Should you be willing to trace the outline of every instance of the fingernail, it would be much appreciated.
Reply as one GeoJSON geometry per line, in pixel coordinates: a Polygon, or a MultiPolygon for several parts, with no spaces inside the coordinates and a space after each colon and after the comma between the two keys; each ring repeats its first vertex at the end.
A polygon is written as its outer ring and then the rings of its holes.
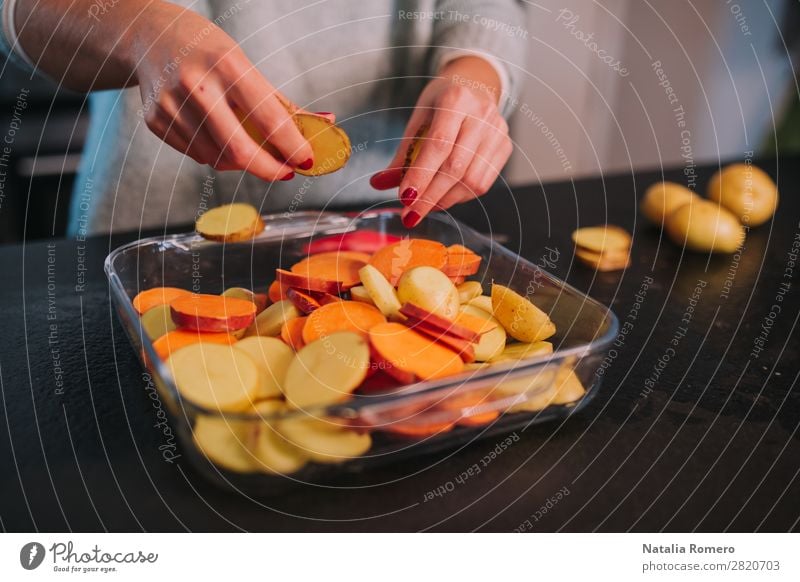
{"type": "Polygon", "coordinates": [[[332,112],[315,112],[316,115],[322,116],[326,116],[333,115],[332,112]]]}
{"type": "Polygon", "coordinates": [[[416,189],[412,187],[409,187],[402,193],[400,198],[401,202],[404,206],[410,206],[416,198],[418,193],[416,189]]]}
{"type": "Polygon", "coordinates": [[[307,170],[311,168],[313,166],[314,162],[313,163],[313,158],[310,158],[298,165],[299,168],[303,170],[307,170]]]}
{"type": "Polygon", "coordinates": [[[370,181],[372,187],[379,190],[385,190],[399,186],[399,184],[402,178],[402,168],[393,168],[391,169],[381,171],[371,176],[370,181]]]}
{"type": "Polygon", "coordinates": [[[295,175],[295,172],[291,171],[293,172],[290,172],[283,177],[282,176],[281,181],[287,181],[293,179],[295,175]]]}
{"type": "Polygon", "coordinates": [[[414,211],[410,211],[402,220],[403,225],[407,228],[412,228],[416,226],[419,222],[421,218],[420,214],[414,211]]]}

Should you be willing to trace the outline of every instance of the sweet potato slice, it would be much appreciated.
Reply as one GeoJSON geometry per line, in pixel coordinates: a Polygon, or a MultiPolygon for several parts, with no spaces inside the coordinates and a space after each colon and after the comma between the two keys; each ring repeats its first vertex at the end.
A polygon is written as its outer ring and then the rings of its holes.
{"type": "Polygon", "coordinates": [[[232,346],[209,343],[196,343],[173,352],[166,363],[182,396],[195,404],[208,409],[234,412],[246,410],[251,405],[259,390],[259,375],[256,365],[248,355],[232,346]]]}
{"type": "Polygon", "coordinates": [[[294,408],[305,408],[311,406],[325,406],[346,400],[365,378],[369,367],[369,345],[361,334],[346,331],[329,334],[324,339],[309,343],[296,354],[288,369],[283,388],[288,404],[294,408]]]}
{"type": "Polygon", "coordinates": [[[306,344],[303,340],[303,329],[307,320],[307,317],[298,317],[298,318],[287,320],[281,328],[280,335],[281,339],[288,345],[296,351],[298,351],[306,344]]]}
{"type": "Polygon", "coordinates": [[[335,252],[331,253],[321,253],[309,256],[291,267],[291,272],[307,277],[341,282],[341,288],[346,289],[358,285],[360,281],[359,274],[359,269],[366,265],[370,257],[360,253],[335,252]]]}
{"type": "Polygon", "coordinates": [[[187,296],[192,294],[189,290],[172,287],[156,287],[142,291],[135,296],[132,301],[133,307],[140,315],[159,305],[169,304],[174,300],[181,297],[187,296]]]}
{"type": "Polygon", "coordinates": [[[256,305],[256,312],[259,313],[263,311],[267,306],[268,300],[268,295],[261,293],[255,293],[246,288],[238,287],[232,287],[225,290],[221,295],[224,297],[228,297],[250,301],[256,305]]]}
{"type": "Polygon", "coordinates": [[[322,279],[311,276],[303,275],[280,269],[276,269],[276,278],[279,283],[287,288],[292,287],[305,290],[337,294],[344,290],[342,282],[340,281],[322,279]]]}
{"type": "Polygon", "coordinates": [[[447,259],[445,264],[442,269],[445,274],[452,277],[467,276],[477,273],[481,263],[482,257],[473,252],[459,245],[455,245],[447,248],[447,259]]]}
{"type": "Polygon", "coordinates": [[[435,329],[428,328],[423,324],[411,325],[407,323],[408,326],[420,333],[455,351],[462,359],[466,363],[470,363],[475,361],[475,351],[473,342],[468,341],[442,332],[435,329]]]}
{"type": "Polygon", "coordinates": [[[264,224],[257,209],[249,204],[241,203],[233,203],[211,209],[202,214],[197,220],[195,226],[197,232],[206,239],[223,242],[233,242],[251,239],[264,230],[264,224]]]}
{"type": "Polygon", "coordinates": [[[162,360],[166,360],[174,352],[182,348],[195,343],[208,343],[225,344],[230,345],[237,341],[236,337],[228,333],[205,333],[187,330],[174,330],[158,338],[153,344],[153,346],[157,354],[162,360]]]}
{"type": "Polygon", "coordinates": [[[317,309],[321,306],[315,297],[308,292],[293,288],[289,288],[287,291],[287,297],[302,313],[307,314],[317,309]]]}
{"type": "Polygon", "coordinates": [[[409,325],[419,324],[423,327],[446,334],[471,342],[477,342],[480,338],[480,332],[473,331],[472,329],[454,321],[437,314],[428,311],[411,303],[405,303],[399,311],[409,319],[409,325]]]}
{"type": "Polygon", "coordinates": [[[288,299],[286,294],[288,287],[281,284],[279,281],[275,280],[269,286],[267,295],[270,302],[274,304],[280,301],[288,299]]]}
{"type": "Polygon", "coordinates": [[[441,270],[447,259],[447,248],[439,242],[423,239],[405,239],[387,246],[375,252],[370,260],[370,264],[379,270],[392,285],[397,285],[398,280],[406,270],[419,266],[429,266],[441,270]]]}
{"type": "Polygon", "coordinates": [[[433,340],[399,323],[384,323],[372,327],[369,331],[370,341],[377,354],[393,367],[403,371],[412,373],[415,377],[424,380],[448,376],[459,373],[463,368],[463,361],[457,353],[437,343],[433,340]]]}
{"type": "Polygon", "coordinates": [[[197,294],[192,294],[173,300],[170,305],[172,318],[179,328],[207,332],[230,332],[247,328],[255,320],[257,308],[253,302],[245,300],[215,295],[197,294]]]}
{"type": "Polygon", "coordinates": [[[475,410],[480,407],[485,407],[490,401],[485,391],[479,390],[472,390],[470,391],[455,395],[448,398],[441,404],[442,408],[449,410],[455,410],[459,412],[461,416],[456,423],[465,426],[481,426],[490,423],[500,416],[499,410],[489,410],[482,412],[475,410]]]}
{"type": "Polygon", "coordinates": [[[367,332],[374,326],[386,322],[385,318],[377,308],[365,303],[353,301],[340,301],[325,305],[314,311],[309,315],[303,330],[303,341],[307,344],[338,331],[350,331],[358,333],[366,337],[367,332]]]}
{"type": "Polygon", "coordinates": [[[304,249],[308,255],[332,251],[340,252],[345,251],[358,251],[369,255],[390,244],[400,241],[402,237],[372,230],[360,230],[356,231],[332,235],[319,238],[307,243],[304,249]]]}

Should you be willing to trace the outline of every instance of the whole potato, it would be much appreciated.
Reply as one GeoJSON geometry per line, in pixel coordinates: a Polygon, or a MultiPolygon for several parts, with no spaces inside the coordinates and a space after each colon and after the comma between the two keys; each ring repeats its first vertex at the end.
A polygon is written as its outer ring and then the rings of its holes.
{"type": "Polygon", "coordinates": [[[660,182],[652,185],[646,190],[644,197],[640,204],[640,209],[643,215],[655,225],[661,226],[669,214],[684,204],[692,201],[696,195],[693,191],[679,184],[672,182],[660,182]]]}
{"type": "Polygon", "coordinates": [[[460,305],[459,293],[452,281],[440,270],[429,266],[419,266],[405,271],[398,282],[397,297],[400,303],[412,303],[430,312],[439,314],[451,319],[457,315],[460,305]]]}
{"type": "Polygon", "coordinates": [[[668,216],[665,225],[666,232],[675,243],[697,251],[732,253],[738,249],[744,240],[745,232],[743,227],[734,215],[714,202],[698,199],[691,203],[683,205],[668,216]]]}
{"type": "Polygon", "coordinates": [[[720,203],[729,210],[744,224],[751,226],[757,226],[767,221],[773,216],[777,206],[779,198],[777,186],[767,174],[759,168],[750,164],[739,163],[727,166],[716,173],[708,184],[708,195],[710,199],[720,203]]]}

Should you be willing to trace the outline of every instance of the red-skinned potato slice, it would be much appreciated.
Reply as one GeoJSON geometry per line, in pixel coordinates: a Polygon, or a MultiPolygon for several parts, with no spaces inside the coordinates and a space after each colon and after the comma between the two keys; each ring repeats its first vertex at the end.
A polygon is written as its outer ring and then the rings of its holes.
{"type": "Polygon", "coordinates": [[[371,230],[362,230],[322,237],[310,242],[305,246],[304,250],[308,255],[334,251],[356,251],[371,254],[388,245],[401,240],[398,236],[371,230]]]}
{"type": "Polygon", "coordinates": [[[286,294],[288,287],[281,284],[279,281],[275,280],[270,285],[268,289],[268,298],[271,303],[276,303],[280,301],[284,300],[288,298],[286,294]]]}
{"type": "Polygon", "coordinates": [[[401,307],[400,312],[408,318],[410,325],[417,323],[421,324],[428,329],[453,336],[471,342],[475,342],[479,340],[479,334],[466,327],[444,317],[440,315],[432,313],[411,303],[406,303],[401,307]]]}
{"type": "Polygon", "coordinates": [[[454,277],[469,276],[478,272],[482,258],[477,254],[470,252],[455,252],[448,249],[447,260],[442,270],[447,276],[454,277]]]}
{"type": "Polygon", "coordinates": [[[414,330],[432,339],[454,351],[460,356],[465,363],[470,363],[475,361],[475,355],[474,346],[472,342],[447,334],[435,329],[426,327],[425,323],[421,322],[414,325],[407,323],[405,324],[414,330]]]}
{"type": "Polygon", "coordinates": [[[342,283],[339,281],[334,281],[301,275],[281,269],[276,269],[277,281],[288,289],[290,287],[306,290],[337,294],[343,291],[342,283]]]}
{"type": "Polygon", "coordinates": [[[306,292],[293,288],[289,288],[287,291],[287,297],[295,306],[299,310],[305,314],[308,314],[317,309],[322,305],[312,296],[310,292],[306,292]]]}
{"type": "Polygon", "coordinates": [[[257,307],[251,301],[215,295],[193,294],[175,300],[170,304],[173,322],[180,328],[205,332],[231,332],[247,328],[255,320],[257,307]]]}
{"type": "Polygon", "coordinates": [[[133,307],[140,315],[159,305],[169,304],[175,299],[193,294],[188,290],[172,287],[156,287],[142,291],[135,296],[132,301],[133,307]]]}

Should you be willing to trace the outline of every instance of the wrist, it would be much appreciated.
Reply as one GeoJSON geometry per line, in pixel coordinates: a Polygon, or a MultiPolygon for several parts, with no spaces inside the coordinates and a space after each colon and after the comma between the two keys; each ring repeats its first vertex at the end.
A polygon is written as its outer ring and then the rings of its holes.
{"type": "Polygon", "coordinates": [[[440,77],[450,83],[463,86],[480,93],[490,96],[495,104],[499,103],[501,92],[501,79],[493,66],[483,58],[475,56],[462,56],[454,59],[446,63],[440,70],[440,77]]]}

